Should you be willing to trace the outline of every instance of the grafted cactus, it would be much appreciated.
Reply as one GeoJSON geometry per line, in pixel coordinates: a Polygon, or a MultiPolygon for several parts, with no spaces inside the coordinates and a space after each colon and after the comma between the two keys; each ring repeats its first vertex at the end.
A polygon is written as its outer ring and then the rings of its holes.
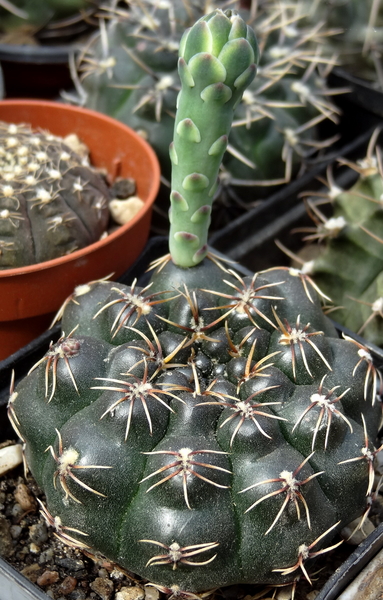
{"type": "Polygon", "coordinates": [[[189,267],[203,260],[207,252],[207,236],[212,204],[218,181],[218,172],[227,144],[233,118],[234,109],[241,99],[244,91],[254,78],[258,59],[258,48],[254,33],[238,14],[230,18],[218,11],[199,20],[191,29],[187,30],[180,42],[180,57],[178,65],[182,86],[178,99],[178,107],[174,130],[174,140],[171,144],[170,153],[172,164],[172,181],[170,223],[170,251],[174,261],[178,266],[189,267]]]}
{"type": "MultiPolygon", "coordinates": [[[[366,348],[351,339],[341,339],[322,311],[319,296],[311,280],[299,271],[280,267],[245,277],[203,251],[204,232],[189,232],[189,218],[180,224],[171,211],[172,227],[178,223],[171,254],[157,261],[150,283],[145,287],[98,281],[76,288],[59,313],[63,335],[11,393],[8,416],[25,444],[25,455],[33,475],[46,494],[47,504],[41,512],[63,542],[98,553],[143,577],[163,593],[193,597],[193,593],[236,583],[295,584],[302,574],[310,581],[310,565],[315,557],[338,545],[330,540],[341,527],[368,510],[373,492],[374,441],[381,416],[381,376],[366,348]]],[[[187,189],[189,173],[208,173],[209,147],[223,147],[235,103],[244,89],[238,85],[231,103],[232,83],[250,79],[254,71],[255,44],[252,35],[234,10],[217,11],[200,21],[185,35],[180,62],[182,85],[175,145],[171,150],[173,164],[181,168],[172,192],[174,209],[193,202],[192,214],[208,204],[211,184],[200,190],[187,189]],[[211,108],[214,95],[217,101],[210,120],[222,120],[222,131],[212,124],[212,140],[200,148],[194,128],[211,128],[198,122],[198,115],[211,108]],[[211,48],[226,60],[226,80],[211,48]],[[185,121],[194,109],[192,122],[185,121]]],[[[212,174],[217,162],[212,152],[212,174]]]]}
{"type": "Polygon", "coordinates": [[[109,193],[106,183],[99,173],[89,165],[86,158],[82,158],[60,139],[48,133],[35,131],[23,125],[0,123],[0,268],[13,268],[41,262],[71,253],[98,240],[107,228],[109,213],[108,205],[109,193]]]}

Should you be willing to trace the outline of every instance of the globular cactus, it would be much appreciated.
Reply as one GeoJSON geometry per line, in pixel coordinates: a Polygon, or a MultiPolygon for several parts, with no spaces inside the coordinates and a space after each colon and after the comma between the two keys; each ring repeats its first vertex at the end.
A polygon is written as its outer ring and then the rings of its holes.
{"type": "Polygon", "coordinates": [[[377,144],[379,129],[371,137],[366,156],[354,163],[344,159],[340,161],[355,172],[356,182],[348,189],[341,189],[336,182],[331,171],[329,172],[328,187],[314,197],[310,192],[306,192],[309,212],[314,221],[314,228],[308,228],[304,239],[307,243],[300,253],[300,258],[303,263],[302,269],[312,277],[332,302],[331,313],[337,321],[379,346],[383,345],[383,223],[382,215],[383,177],[381,152],[377,144]],[[331,210],[326,210],[326,202],[331,210]]]}
{"type": "Polygon", "coordinates": [[[5,123],[0,123],[0,269],[14,268],[41,262],[71,253],[98,240],[106,230],[109,218],[109,192],[105,180],[89,164],[86,157],[82,157],[71,149],[60,139],[46,132],[32,131],[28,126],[5,123]]]}
{"type": "MultiPolygon", "coordinates": [[[[221,175],[221,185],[217,193],[221,205],[229,199],[238,207],[244,199],[251,201],[256,197],[264,196],[264,186],[272,186],[288,181],[333,140],[319,135],[318,126],[323,121],[338,121],[338,109],[331,101],[325,78],[333,63],[333,58],[322,54],[323,39],[329,34],[320,25],[301,27],[300,1],[297,6],[269,0],[258,4],[258,12],[243,9],[239,1],[232,3],[230,7],[242,11],[243,15],[255,28],[262,49],[258,79],[249,86],[238,106],[221,175]]],[[[168,155],[168,147],[173,134],[178,86],[176,71],[178,47],[183,30],[220,3],[203,0],[190,2],[163,0],[135,0],[127,3],[127,8],[111,8],[101,21],[99,34],[95,35],[78,58],[74,78],[78,93],[76,98],[67,93],[68,99],[108,114],[126,123],[143,134],[155,150],[160,160],[164,177],[170,178],[171,167],[168,155]]]]}
{"type": "Polygon", "coordinates": [[[257,48],[253,32],[234,10],[217,10],[198,21],[182,38],[179,67],[182,84],[171,155],[173,167],[170,244],[172,253],[157,261],[150,283],[144,287],[100,281],[76,288],[61,310],[62,336],[11,393],[8,416],[25,444],[26,461],[48,500],[42,514],[62,541],[90,552],[98,552],[153,583],[161,592],[189,597],[196,592],[241,582],[283,585],[297,581],[302,574],[308,579],[312,559],[338,545],[330,540],[341,527],[368,510],[373,488],[374,441],[381,416],[381,376],[366,348],[351,339],[341,339],[323,312],[315,287],[301,271],[280,267],[246,277],[224,266],[205,246],[211,198],[235,106],[256,70],[257,48]]]}

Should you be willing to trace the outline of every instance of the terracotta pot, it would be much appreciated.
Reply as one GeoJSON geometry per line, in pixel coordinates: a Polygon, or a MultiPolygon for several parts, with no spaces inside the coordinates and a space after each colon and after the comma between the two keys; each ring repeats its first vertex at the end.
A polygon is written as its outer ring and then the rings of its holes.
{"type": "Polygon", "coordinates": [[[140,254],[148,238],[151,218],[152,206],[158,191],[160,179],[160,169],[155,153],[147,143],[129,127],[116,120],[97,112],[53,102],[34,100],[6,100],[0,102],[0,120],[15,123],[27,123],[34,127],[39,127],[61,136],[74,132],[89,147],[91,161],[94,166],[106,168],[112,181],[116,176],[129,176],[135,178],[138,196],[144,201],[144,206],[129,223],[120,227],[106,238],[66,256],[34,265],[8,270],[0,271],[0,360],[5,358],[30,341],[48,327],[54,314],[76,285],[113,274],[113,279],[118,278],[140,254]]]}

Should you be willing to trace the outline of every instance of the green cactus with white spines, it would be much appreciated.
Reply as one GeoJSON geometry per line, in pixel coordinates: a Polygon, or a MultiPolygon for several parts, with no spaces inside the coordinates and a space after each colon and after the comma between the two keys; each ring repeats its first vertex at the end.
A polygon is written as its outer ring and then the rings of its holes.
{"type": "Polygon", "coordinates": [[[383,345],[383,307],[382,303],[383,239],[382,203],[383,191],[383,177],[381,152],[377,144],[379,130],[375,130],[371,138],[366,156],[354,163],[341,159],[355,174],[356,180],[348,189],[340,189],[331,174],[328,183],[328,189],[319,194],[319,200],[307,192],[308,204],[315,227],[303,238],[311,243],[302,250],[300,259],[312,256],[312,260],[306,260],[302,268],[312,277],[331,300],[333,305],[332,314],[337,321],[379,346],[383,345]],[[330,206],[330,212],[321,207],[326,201],[330,206]]]}
{"type": "MultiPolygon", "coordinates": [[[[63,335],[11,393],[8,416],[25,444],[25,457],[48,502],[41,512],[63,542],[100,554],[148,580],[163,593],[186,595],[235,583],[287,584],[310,576],[312,559],[339,544],[330,540],[350,520],[367,511],[373,491],[371,476],[376,451],[373,445],[381,415],[381,376],[367,350],[356,341],[339,339],[333,326],[322,313],[320,299],[310,280],[303,273],[282,267],[243,277],[202,250],[207,234],[189,230],[189,217],[182,223],[178,214],[171,225],[176,235],[171,254],[157,261],[150,283],[145,287],[100,281],[76,288],[59,313],[63,335]],[[199,236],[191,253],[189,235],[199,236]]],[[[244,89],[228,92],[232,83],[250,79],[255,68],[256,48],[253,36],[235,12],[217,10],[197,22],[185,36],[180,63],[182,86],[176,129],[192,114],[195,127],[202,127],[197,116],[212,105],[211,92],[226,96],[229,110],[216,109],[210,118],[222,120],[222,130],[213,125],[214,139],[227,135],[233,105],[244,89]],[[227,80],[217,62],[226,62],[227,80]],[[194,113],[187,111],[192,97],[194,113]]],[[[172,161],[177,154],[181,185],[189,173],[212,174],[206,154],[198,152],[199,144],[176,133],[172,161]]],[[[211,186],[207,186],[198,201],[206,207],[211,186]]],[[[185,202],[192,204],[192,191],[181,189],[185,202]]],[[[214,144],[206,142],[205,153],[214,144]]]]}
{"type": "Polygon", "coordinates": [[[37,131],[23,125],[0,122],[0,269],[15,268],[42,262],[66,255],[97,241],[107,229],[109,218],[109,206],[110,194],[105,181],[99,173],[89,165],[89,160],[71,149],[62,139],[47,132],[37,131]]]}

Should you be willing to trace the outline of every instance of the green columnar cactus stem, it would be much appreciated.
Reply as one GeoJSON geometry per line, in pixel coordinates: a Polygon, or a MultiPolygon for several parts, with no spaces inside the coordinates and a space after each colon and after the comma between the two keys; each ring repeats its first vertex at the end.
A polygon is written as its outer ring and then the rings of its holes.
{"type": "Polygon", "coordinates": [[[202,261],[207,253],[207,236],[210,223],[211,206],[216,188],[219,168],[227,145],[235,108],[241,99],[244,91],[254,78],[258,59],[258,47],[253,30],[243,20],[236,11],[224,11],[218,10],[202,18],[184,34],[180,44],[180,56],[178,66],[182,87],[178,99],[177,114],[174,131],[174,140],[171,145],[170,152],[172,167],[170,222],[170,251],[174,263],[183,267],[190,267],[202,261]]]}

